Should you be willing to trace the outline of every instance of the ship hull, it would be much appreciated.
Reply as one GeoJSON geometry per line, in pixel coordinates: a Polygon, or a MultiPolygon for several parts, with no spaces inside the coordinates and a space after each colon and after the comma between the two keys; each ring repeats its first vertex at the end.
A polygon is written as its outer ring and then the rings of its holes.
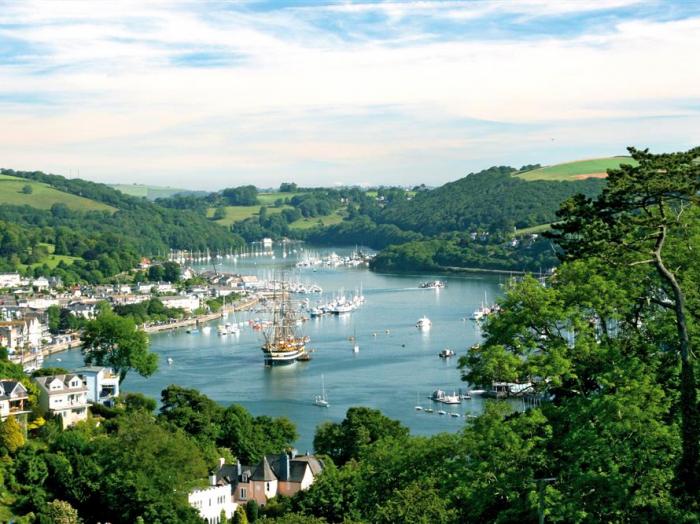
{"type": "Polygon", "coordinates": [[[266,366],[279,366],[290,365],[296,362],[299,357],[304,353],[304,349],[294,351],[276,352],[264,351],[264,361],[266,366]]]}

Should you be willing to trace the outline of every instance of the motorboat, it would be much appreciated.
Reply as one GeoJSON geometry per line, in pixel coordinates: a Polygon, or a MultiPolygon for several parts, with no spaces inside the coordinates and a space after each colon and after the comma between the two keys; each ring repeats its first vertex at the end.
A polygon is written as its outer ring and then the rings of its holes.
{"type": "Polygon", "coordinates": [[[444,391],[439,389],[434,391],[431,397],[431,400],[442,403],[447,404],[459,404],[461,401],[458,395],[454,392],[451,396],[444,391]]]}
{"type": "Polygon", "coordinates": [[[446,287],[444,282],[439,280],[435,280],[433,281],[423,282],[418,286],[422,289],[440,289],[446,287]]]}
{"type": "Polygon", "coordinates": [[[419,329],[423,330],[427,330],[431,328],[432,324],[432,323],[429,318],[426,317],[426,316],[422,316],[416,323],[416,327],[419,329]]]}
{"type": "Polygon", "coordinates": [[[455,356],[456,354],[454,350],[448,348],[444,348],[438,355],[440,358],[447,359],[455,356]]]}

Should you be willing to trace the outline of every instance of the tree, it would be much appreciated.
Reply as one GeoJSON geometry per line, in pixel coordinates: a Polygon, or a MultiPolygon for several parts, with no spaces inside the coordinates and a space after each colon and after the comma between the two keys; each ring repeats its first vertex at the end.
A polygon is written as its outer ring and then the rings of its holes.
{"type": "Polygon", "coordinates": [[[119,316],[110,311],[104,311],[94,320],[87,323],[82,336],[83,345],[82,350],[86,365],[104,365],[112,367],[118,375],[121,383],[132,368],[142,376],[147,377],[153,374],[157,368],[158,356],[148,350],[148,335],[143,331],[137,329],[132,319],[119,316]]]}
{"type": "Polygon", "coordinates": [[[148,397],[141,393],[131,392],[133,393],[127,393],[124,398],[124,402],[127,411],[137,411],[142,410],[151,413],[156,409],[157,403],[155,399],[148,397]]]}
{"type": "Polygon", "coordinates": [[[219,524],[227,524],[229,520],[226,516],[226,514],[225,510],[222,509],[219,516],[219,524]]]}
{"type": "Polygon", "coordinates": [[[579,195],[566,202],[558,214],[562,221],[556,225],[553,236],[564,249],[564,257],[568,259],[587,257],[601,258],[611,265],[628,267],[646,266],[652,269],[643,276],[653,282],[643,299],[673,313],[676,333],[673,348],[680,357],[680,393],[683,451],[677,474],[684,492],[691,496],[700,492],[700,411],[698,404],[694,365],[691,347],[698,337],[693,334],[700,316],[700,300],[696,292],[700,271],[695,253],[698,243],[698,218],[700,214],[700,147],[682,153],[656,154],[628,148],[638,166],[624,165],[608,172],[607,185],[600,196],[594,200],[579,195]]]}
{"type": "Polygon", "coordinates": [[[25,184],[22,188],[21,192],[28,195],[33,193],[33,189],[31,185],[27,184],[25,184]]]}
{"type": "Polygon", "coordinates": [[[314,437],[314,447],[317,452],[329,456],[338,464],[343,464],[354,458],[358,458],[363,450],[371,444],[383,438],[389,437],[396,438],[406,438],[409,432],[407,428],[400,423],[385,416],[378,410],[361,407],[348,408],[345,419],[339,424],[327,422],[319,426],[314,437]]]}
{"type": "Polygon", "coordinates": [[[57,305],[52,305],[47,309],[48,323],[50,333],[55,334],[59,333],[60,329],[60,318],[61,308],[57,305]]]}
{"type": "Polygon", "coordinates": [[[254,523],[258,520],[259,512],[259,506],[257,502],[253,499],[248,501],[245,507],[247,518],[250,523],[254,523]]]}
{"type": "Polygon", "coordinates": [[[221,220],[226,218],[226,211],[225,207],[221,206],[220,206],[216,208],[212,217],[212,220],[216,221],[221,220]]]}
{"type": "Polygon", "coordinates": [[[239,505],[235,512],[232,520],[233,524],[248,524],[247,516],[245,510],[243,506],[239,505]]]}
{"type": "Polygon", "coordinates": [[[0,451],[4,451],[4,454],[13,454],[25,444],[24,434],[21,427],[14,416],[9,416],[4,422],[0,421],[0,451]]]}
{"type": "Polygon", "coordinates": [[[47,504],[45,510],[40,514],[39,519],[40,524],[78,524],[81,522],[77,510],[71,506],[71,504],[65,501],[59,500],[53,500],[47,504]]]}
{"type": "Polygon", "coordinates": [[[181,276],[181,269],[179,263],[168,261],[163,264],[163,280],[168,282],[175,283],[179,281],[181,276]]]}

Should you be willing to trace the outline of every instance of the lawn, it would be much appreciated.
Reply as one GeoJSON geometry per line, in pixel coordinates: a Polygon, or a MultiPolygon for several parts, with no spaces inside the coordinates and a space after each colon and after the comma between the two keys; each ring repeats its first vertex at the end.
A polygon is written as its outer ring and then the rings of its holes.
{"type": "Polygon", "coordinates": [[[587,175],[606,173],[606,169],[616,168],[625,163],[635,165],[637,163],[629,157],[621,156],[615,157],[601,158],[577,161],[548,166],[514,175],[526,180],[552,180],[569,181],[583,178],[587,175]]]}
{"type": "Polygon", "coordinates": [[[109,184],[112,188],[116,189],[125,194],[137,197],[144,197],[153,200],[160,198],[167,198],[179,193],[189,191],[184,189],[160,186],[156,186],[137,184],[109,184]]]}
{"type": "MultiPolygon", "coordinates": [[[[220,225],[229,226],[236,222],[239,222],[252,217],[259,215],[259,211],[262,206],[257,205],[255,206],[225,206],[226,216],[224,219],[215,221],[220,225]]],[[[268,214],[274,214],[279,213],[284,209],[292,208],[289,206],[283,206],[281,207],[267,207],[268,214]]],[[[215,208],[209,208],[207,211],[207,216],[212,217],[215,211],[215,208]]]]}
{"type": "Polygon", "coordinates": [[[313,228],[319,226],[328,226],[340,223],[344,217],[337,211],[334,213],[329,215],[313,217],[314,218],[302,218],[290,224],[290,228],[300,230],[313,228]]]}
{"type": "Polygon", "coordinates": [[[0,175],[0,204],[25,205],[41,209],[50,209],[53,204],[62,203],[73,210],[86,211],[98,210],[112,212],[117,211],[114,207],[89,199],[60,191],[42,183],[16,177],[0,175]],[[28,185],[33,191],[29,194],[23,192],[23,188],[28,185]]]}
{"type": "Polygon", "coordinates": [[[274,202],[279,199],[290,199],[298,195],[302,194],[302,192],[272,192],[268,193],[258,193],[258,199],[262,205],[270,206],[274,205],[274,202]]]}
{"type": "Polygon", "coordinates": [[[514,236],[522,236],[530,234],[541,233],[547,231],[551,228],[551,224],[540,224],[542,225],[532,226],[527,228],[517,229],[514,236]]]}
{"type": "MultiPolygon", "coordinates": [[[[70,265],[76,260],[80,260],[80,257],[77,257],[65,255],[54,255],[55,246],[53,244],[41,243],[40,242],[39,246],[45,246],[50,254],[45,258],[39,262],[30,265],[31,269],[47,264],[49,268],[53,269],[62,261],[70,265]]],[[[26,269],[27,265],[21,265],[21,269],[26,269]]]]}

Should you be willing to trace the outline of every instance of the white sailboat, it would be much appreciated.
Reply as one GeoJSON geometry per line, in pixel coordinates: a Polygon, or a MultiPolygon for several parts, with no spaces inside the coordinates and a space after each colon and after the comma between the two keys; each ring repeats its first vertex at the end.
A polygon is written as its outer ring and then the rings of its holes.
{"type": "Polygon", "coordinates": [[[326,395],[325,388],[324,377],[325,376],[321,375],[322,383],[322,391],[321,395],[316,395],[314,398],[314,405],[321,407],[329,407],[329,403],[326,395]]]}

